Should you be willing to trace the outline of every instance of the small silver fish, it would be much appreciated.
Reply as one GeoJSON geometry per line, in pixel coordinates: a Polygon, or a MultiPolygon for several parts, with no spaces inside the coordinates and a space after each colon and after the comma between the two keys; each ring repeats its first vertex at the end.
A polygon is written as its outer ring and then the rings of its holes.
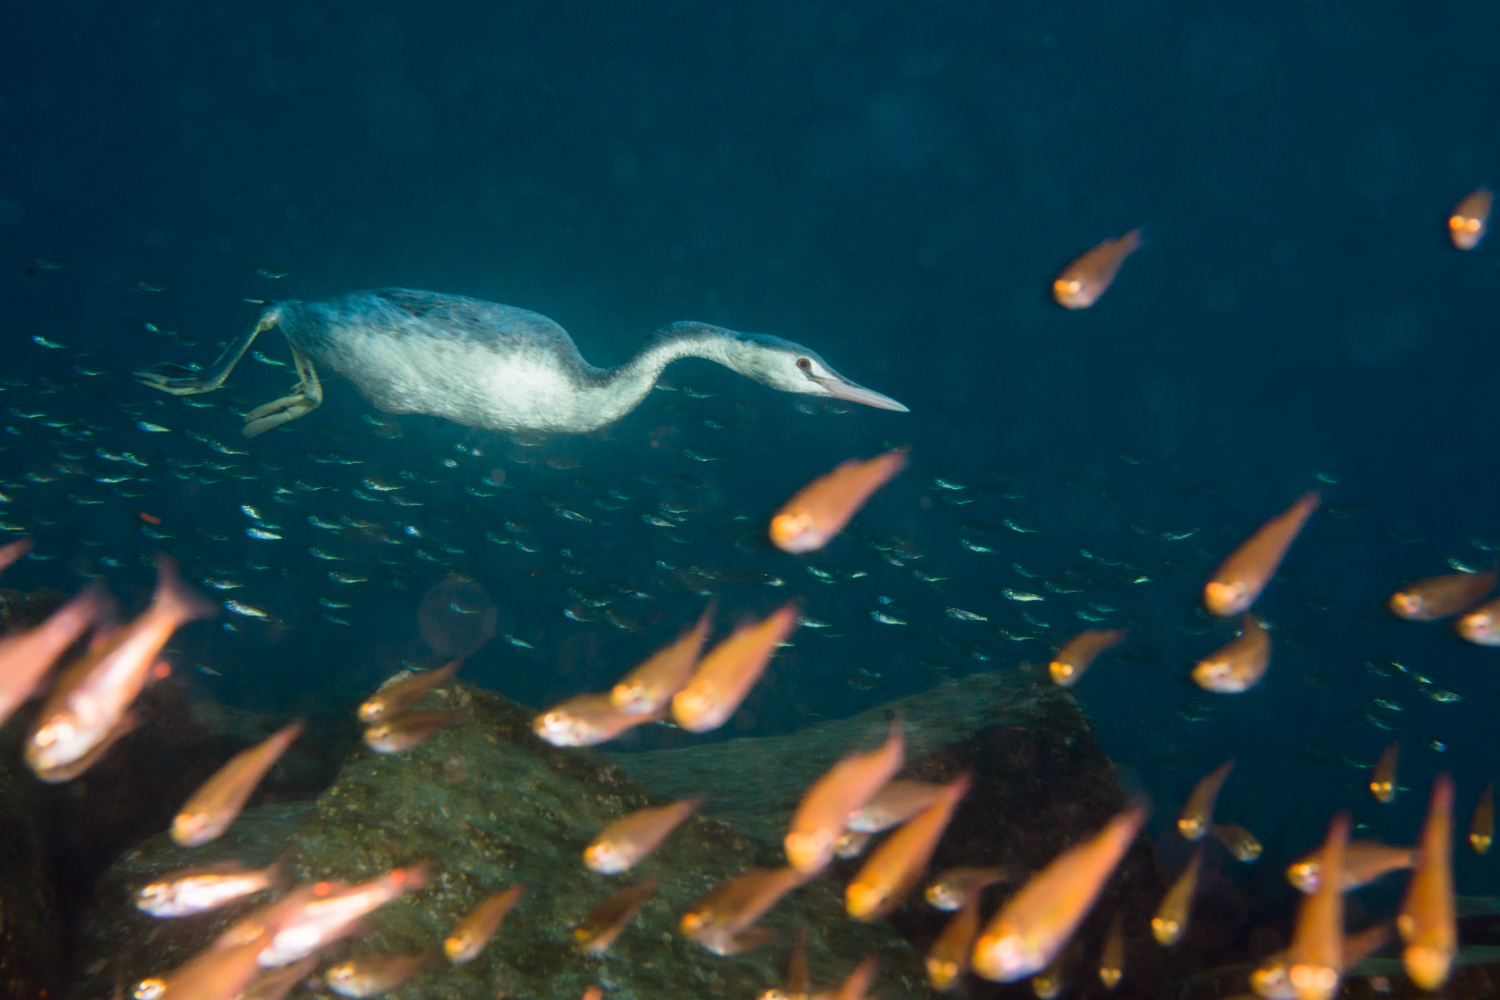
{"type": "Polygon", "coordinates": [[[274,532],[266,530],[262,528],[251,528],[246,530],[245,534],[252,539],[263,540],[280,540],[282,536],[274,532]]]}
{"type": "Polygon", "coordinates": [[[261,620],[268,620],[270,616],[262,610],[250,605],[234,600],[224,601],[224,608],[236,614],[261,620]]]}
{"type": "Polygon", "coordinates": [[[960,621],[988,621],[987,617],[979,614],[954,607],[948,607],[945,612],[950,618],[960,621]]]}
{"type": "Polygon", "coordinates": [[[151,433],[169,433],[171,429],[157,424],[142,420],[136,424],[137,429],[151,433]]]}
{"type": "Polygon", "coordinates": [[[1036,602],[1046,600],[1040,595],[1008,588],[1003,591],[1004,597],[1013,601],[1022,602],[1036,602]]]}

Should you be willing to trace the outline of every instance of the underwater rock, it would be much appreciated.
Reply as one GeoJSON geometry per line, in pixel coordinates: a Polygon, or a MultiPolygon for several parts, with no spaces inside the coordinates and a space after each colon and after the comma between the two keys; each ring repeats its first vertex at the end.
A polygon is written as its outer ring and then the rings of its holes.
{"type": "MultiPolygon", "coordinates": [[[[928,872],[956,866],[1005,866],[1014,880],[990,890],[985,915],[1022,880],[1075,842],[1094,833],[1128,804],[1117,773],[1094,737],[1075,698],[1034,668],[972,674],[842,720],[823,721],[786,736],[741,739],[681,749],[614,754],[609,758],[651,790],[675,798],[702,793],[710,796],[702,811],[758,838],[780,856],[781,840],[803,791],[834,762],[855,748],[868,749],[883,740],[896,713],[904,719],[907,764],[901,776],[945,783],[967,769],[974,782],[938,845],[928,872]]],[[[1169,884],[1147,837],[1132,846],[1068,953],[1077,967],[1070,981],[1097,980],[1093,965],[1114,912],[1123,908],[1128,943],[1124,978],[1111,997],[1155,997],[1170,977],[1169,956],[1151,939],[1150,915],[1169,884]]],[[[952,915],[928,907],[918,896],[894,912],[889,924],[923,954],[952,915]]],[[[1004,987],[970,976],[966,980],[969,1000],[1012,994],[1018,987],[1004,987]]],[[[830,872],[840,887],[852,878],[861,861],[836,862],[830,872]]]]}
{"type": "Polygon", "coordinates": [[[63,967],[63,933],[51,876],[47,812],[43,805],[43,789],[21,761],[19,731],[8,729],[0,743],[0,942],[0,999],[29,1000],[55,992],[63,967]]]}
{"type": "Polygon", "coordinates": [[[449,698],[470,708],[473,719],[406,753],[382,756],[361,748],[308,813],[272,806],[247,810],[221,840],[187,851],[160,834],[127,853],[107,874],[89,928],[75,995],[110,995],[117,975],[126,985],[181,963],[252,902],[201,917],[159,922],[132,911],[131,894],[154,875],[190,864],[234,857],[255,866],[280,853],[297,882],[321,878],[365,880],[399,865],[427,862],[430,884],[371,915],[368,932],[325,951],[328,961],[371,951],[411,953],[440,946],[457,921],[488,894],[521,881],[528,890],[488,947],[467,966],[440,962],[399,989],[401,998],[577,997],[595,983],[614,996],[652,1000],[711,996],[749,998],[781,981],[795,928],[807,927],[814,980],[830,984],[846,976],[869,951],[880,953],[882,994],[890,1000],[924,994],[920,957],[885,925],[859,925],[843,915],[842,885],[824,878],[792,892],[762,924],[780,932],[779,942],[730,959],[713,955],[675,932],[680,915],[708,889],[747,869],[780,865],[780,852],[714,819],[695,816],[626,876],[602,876],[585,869],[581,853],[600,829],[627,812],[658,801],[596,750],[552,748],[531,734],[532,711],[489,692],[454,684],[449,698]],[[572,928],[613,891],[654,875],[662,882],[633,923],[603,958],[586,957],[573,947],[572,928]]]}

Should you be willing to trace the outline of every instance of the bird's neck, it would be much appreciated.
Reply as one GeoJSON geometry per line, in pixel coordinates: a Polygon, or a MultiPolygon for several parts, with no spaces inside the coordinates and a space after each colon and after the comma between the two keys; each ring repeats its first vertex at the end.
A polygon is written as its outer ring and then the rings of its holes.
{"type": "Polygon", "coordinates": [[[618,409],[613,420],[635,408],[653,388],[662,371],[673,361],[686,357],[695,357],[713,361],[741,374],[750,375],[749,366],[750,346],[734,331],[697,322],[677,322],[664,327],[652,334],[634,356],[623,364],[602,374],[599,387],[608,398],[610,410],[618,409]]]}

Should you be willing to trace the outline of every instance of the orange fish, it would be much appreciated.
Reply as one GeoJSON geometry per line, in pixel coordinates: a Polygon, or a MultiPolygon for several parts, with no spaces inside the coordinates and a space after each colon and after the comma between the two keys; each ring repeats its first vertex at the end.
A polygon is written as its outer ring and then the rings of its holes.
{"type": "Polygon", "coordinates": [[[1198,782],[1185,804],[1177,822],[1178,830],[1184,838],[1190,841],[1196,841],[1207,835],[1210,827],[1213,809],[1221,787],[1235,764],[1235,760],[1231,758],[1198,782]]]}
{"type": "MultiPolygon", "coordinates": [[[[288,918],[269,938],[257,958],[262,967],[275,967],[297,961],[359,929],[360,918],[404,894],[424,885],[426,880],[425,866],[418,865],[392,871],[369,882],[353,886],[332,882],[321,882],[310,887],[311,897],[299,903],[288,918]]],[[[278,906],[298,897],[294,894],[273,905],[278,906]]]]}
{"type": "Polygon", "coordinates": [[[1470,607],[1487,595],[1494,588],[1498,571],[1493,568],[1483,573],[1454,573],[1419,580],[1394,594],[1389,601],[1389,609],[1399,617],[1414,621],[1430,621],[1456,614],[1470,607]]]}
{"type": "MultiPolygon", "coordinates": [[[[1287,956],[1287,978],[1298,1000],[1329,1000],[1337,991],[1345,968],[1343,918],[1343,888],[1330,878],[1321,884],[1316,892],[1304,898],[1299,907],[1287,956]]],[[[1331,823],[1326,840],[1319,852],[1320,862],[1331,871],[1344,868],[1344,852],[1348,841],[1350,822],[1348,813],[1339,813],[1331,823]]]]}
{"type": "Polygon", "coordinates": [[[1050,675],[1056,684],[1063,687],[1069,687],[1076,683],[1101,653],[1122,643],[1129,633],[1124,629],[1103,630],[1089,629],[1072,637],[1062,646],[1049,664],[1050,675]]]}
{"type": "Polygon", "coordinates": [[[947,870],[929,885],[925,892],[926,901],[936,909],[947,911],[955,911],[961,908],[970,897],[979,895],[984,888],[1005,880],[1008,876],[1008,869],[996,866],[988,867],[960,867],[947,870]]]}
{"type": "Polygon", "coordinates": [[[1476,248],[1485,235],[1494,195],[1488,188],[1481,186],[1456,205],[1448,221],[1450,239],[1456,248],[1467,251],[1476,248]]]}
{"type": "Polygon", "coordinates": [[[1376,800],[1387,805],[1394,800],[1398,793],[1397,774],[1397,763],[1399,755],[1399,741],[1393,741],[1382,752],[1373,768],[1369,788],[1376,800]]]}
{"type": "Polygon", "coordinates": [[[876,956],[872,954],[866,957],[844,981],[833,995],[832,1000],[865,1000],[878,969],[876,956]]]}
{"type": "Polygon", "coordinates": [[[179,582],[172,559],[159,555],[156,560],[158,580],[150,607],[127,626],[117,630],[99,650],[86,655],[64,673],[41,710],[25,745],[25,761],[43,781],[64,780],[60,773],[89,754],[113,734],[118,736],[117,727],[157,666],[159,652],[178,627],[190,621],[216,614],[217,608],[179,582]]]}
{"type": "Polygon", "coordinates": [[[632,727],[656,720],[660,716],[643,716],[626,713],[613,705],[608,694],[585,694],[570,699],[537,716],[533,722],[533,730],[539,737],[555,746],[590,746],[610,740],[632,727]]]}
{"type": "Polygon", "coordinates": [[[703,802],[702,798],[694,798],[659,807],[646,808],[630,813],[606,827],[583,852],[587,868],[602,874],[616,874],[626,871],[655,850],[675,828],[691,816],[703,802]]]}
{"type": "Polygon", "coordinates": [[[715,888],[695,902],[680,921],[680,932],[709,950],[721,955],[735,954],[745,949],[741,936],[785,894],[803,883],[808,878],[792,867],[776,869],[758,869],[747,872],[715,888]]]}
{"type": "Polygon", "coordinates": [[[282,1000],[295,987],[313,972],[322,959],[315,955],[293,964],[279,968],[261,970],[239,996],[236,1000],[282,1000]]]}
{"type": "Polygon", "coordinates": [[[1493,841],[1494,823],[1493,781],[1486,786],[1477,803],[1471,821],[1469,839],[1472,848],[1476,854],[1483,855],[1487,853],[1493,841]]]}
{"type": "MultiPolygon", "coordinates": [[[[1388,845],[1375,841],[1360,840],[1349,842],[1344,851],[1344,869],[1340,887],[1346,892],[1359,888],[1390,872],[1412,867],[1415,861],[1416,849],[1388,845]]],[[[1308,894],[1315,892],[1321,883],[1324,870],[1317,850],[1292,863],[1287,870],[1288,881],[1301,892],[1308,894]]]]}
{"type": "Polygon", "coordinates": [[[1500,597],[1479,605],[1461,616],[1455,624],[1455,630],[1464,639],[1474,644],[1486,646],[1500,646],[1500,597]]]}
{"type": "Polygon", "coordinates": [[[280,867],[273,865],[265,869],[254,871],[241,870],[231,866],[177,872],[152,882],[137,892],[135,902],[137,909],[159,918],[180,917],[209,911],[272,887],[280,877],[280,867]]]}
{"type": "Polygon", "coordinates": [[[846,890],[846,910],[853,919],[868,922],[883,918],[899,905],[919,882],[934,851],[958,804],[970,787],[970,775],[966,773],[944,787],[939,800],[894,832],[874,851],[846,890]]]}
{"type": "Polygon", "coordinates": [[[424,969],[431,962],[432,954],[397,955],[371,953],[337,963],[326,970],[323,977],[330,989],[343,996],[354,998],[373,997],[393,990],[424,969]]]}
{"type": "Polygon", "coordinates": [[[979,893],[971,893],[957,914],[945,926],[925,957],[925,966],[930,984],[939,991],[946,991],[956,986],[960,978],[969,969],[970,957],[979,926],[979,893]]]}
{"type": "Polygon", "coordinates": [[[801,553],[820,549],[835,537],[874,493],[907,466],[909,448],[893,450],[865,461],[850,459],[809,483],[791,497],[770,522],[770,538],[777,547],[789,553],[801,553]]]}
{"type": "Polygon", "coordinates": [[[1113,818],[1097,835],[1067,849],[1034,876],[1002,908],[985,929],[975,947],[972,966],[979,975],[995,981],[1012,982],[1043,969],[1062,952],[1146,820],[1146,806],[1137,805],[1113,818]]]}
{"type": "Polygon", "coordinates": [[[1242,616],[1240,635],[1195,665],[1192,675],[1195,682],[1203,689],[1214,693],[1235,694],[1242,693],[1256,686],[1268,670],[1271,647],[1270,633],[1256,616],[1247,613],[1242,616]]]}
{"type": "Polygon", "coordinates": [[[287,927],[313,896],[312,887],[298,890],[234,923],[199,954],[175,970],[160,983],[160,1000],[235,1000],[259,974],[262,967],[259,957],[275,935],[287,927]]]}
{"type": "Polygon", "coordinates": [[[585,952],[595,956],[604,954],[630,923],[640,908],[653,893],[658,883],[658,878],[654,876],[637,885],[625,888],[613,894],[595,909],[573,932],[576,945],[585,952]]]}
{"type": "Polygon", "coordinates": [[[610,692],[611,706],[630,715],[654,715],[667,707],[672,697],[686,685],[697,663],[705,640],[710,629],[714,606],[711,602],[693,628],[669,645],[658,651],[623,678],[610,692]]]}
{"type": "Polygon", "coordinates": [[[859,833],[878,833],[903,824],[939,800],[943,791],[943,785],[906,779],[895,779],[887,783],[862,807],[849,814],[847,829],[859,833]]]}
{"type": "Polygon", "coordinates": [[[171,834],[174,841],[183,846],[198,846],[219,837],[233,821],[265,774],[303,731],[303,723],[299,720],[286,726],[262,742],[235,755],[197,790],[174,818],[171,834]]]}
{"type": "Polygon", "coordinates": [[[1241,862],[1253,862],[1262,854],[1263,847],[1256,837],[1247,829],[1237,824],[1212,824],[1209,829],[1209,833],[1222,844],[1231,855],[1241,862]]]}
{"type": "Polygon", "coordinates": [[[1070,263],[1053,283],[1053,296],[1060,305],[1071,310],[1087,308],[1093,305],[1113,282],[1124,259],[1141,247],[1141,229],[1137,228],[1120,237],[1105,240],[1070,263]]]}
{"type": "Polygon", "coordinates": [[[386,754],[402,752],[420,745],[440,732],[466,722],[470,716],[470,710],[465,706],[456,709],[406,712],[377,723],[367,729],[364,735],[364,742],[378,753],[386,754]]]}
{"type": "Polygon", "coordinates": [[[457,659],[438,669],[412,673],[400,678],[388,681],[358,708],[358,717],[363,723],[372,724],[385,720],[411,707],[428,693],[451,679],[463,663],[463,659],[457,659]]]}
{"type": "Polygon", "coordinates": [[[1195,893],[1202,860],[1202,848],[1200,845],[1194,852],[1188,865],[1173,884],[1163,899],[1151,921],[1153,935],[1161,946],[1171,946],[1179,940],[1187,927],[1193,897],[1195,893]]]}
{"type": "Polygon", "coordinates": [[[1288,549],[1320,502],[1320,496],[1315,490],[1304,494],[1287,510],[1268,521],[1229,555],[1219,566],[1211,580],[1205,585],[1204,604],[1210,612],[1221,617],[1230,617],[1248,610],[1258,597],[1279,566],[1288,549]]]}
{"type": "Polygon", "coordinates": [[[32,542],[29,537],[24,537],[0,547],[0,572],[22,558],[31,550],[32,542]]]}
{"type": "Polygon", "coordinates": [[[1122,979],[1125,951],[1122,915],[1118,910],[1114,916],[1107,934],[1100,960],[1099,971],[1100,980],[1106,990],[1113,990],[1122,979]]]}
{"type": "MultiPolygon", "coordinates": [[[[1250,983],[1257,995],[1268,1000],[1297,1000],[1297,993],[1290,980],[1289,951],[1283,950],[1264,958],[1250,975],[1250,983]]],[[[1347,936],[1343,945],[1343,961],[1345,968],[1350,968],[1364,958],[1385,947],[1395,937],[1393,923],[1387,922],[1347,936]]]]}
{"type": "Polygon", "coordinates": [[[99,619],[105,605],[105,597],[101,586],[95,584],[87,587],[54,612],[42,623],[30,629],[0,638],[0,726],[30,697],[58,658],[99,619]]]}
{"type": "Polygon", "coordinates": [[[847,756],[835,764],[806,791],[793,816],[783,843],[789,862],[797,871],[810,875],[822,870],[832,859],[837,841],[845,831],[850,815],[863,807],[904,764],[904,741],[901,721],[893,721],[888,738],[879,749],[847,756]]]}
{"type": "Polygon", "coordinates": [[[673,717],[680,727],[694,733],[708,732],[724,724],[734,713],[761,675],[780,644],[798,624],[798,606],[792,601],[758,624],[740,629],[712,649],[702,660],[686,686],[674,695],[671,703],[673,717]]]}
{"type": "Polygon", "coordinates": [[[508,913],[516,904],[524,893],[525,887],[519,884],[488,896],[459,922],[444,942],[444,952],[453,964],[464,964],[476,958],[496,932],[508,913]]]}
{"type": "Polygon", "coordinates": [[[785,988],[771,988],[760,994],[758,1000],[808,1000],[812,995],[812,987],[807,954],[807,932],[805,928],[799,930],[789,960],[785,983],[785,988]]]}
{"type": "Polygon", "coordinates": [[[1451,814],[1455,786],[1445,772],[1434,780],[1427,817],[1420,837],[1417,861],[1395,922],[1405,947],[1403,953],[1405,969],[1412,980],[1424,990],[1436,991],[1447,979],[1457,948],[1457,930],[1451,855],[1451,814]]]}

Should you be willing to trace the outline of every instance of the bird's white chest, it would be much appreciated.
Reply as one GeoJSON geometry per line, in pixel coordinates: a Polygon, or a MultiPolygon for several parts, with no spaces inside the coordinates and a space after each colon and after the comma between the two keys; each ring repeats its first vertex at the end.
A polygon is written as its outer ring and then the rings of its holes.
{"type": "Polygon", "coordinates": [[[593,429],[621,416],[593,387],[581,386],[554,352],[539,350],[496,351],[492,345],[479,342],[412,336],[363,335],[343,340],[328,359],[371,403],[390,413],[425,413],[467,425],[499,430],[537,430],[575,433],[593,429]]]}

